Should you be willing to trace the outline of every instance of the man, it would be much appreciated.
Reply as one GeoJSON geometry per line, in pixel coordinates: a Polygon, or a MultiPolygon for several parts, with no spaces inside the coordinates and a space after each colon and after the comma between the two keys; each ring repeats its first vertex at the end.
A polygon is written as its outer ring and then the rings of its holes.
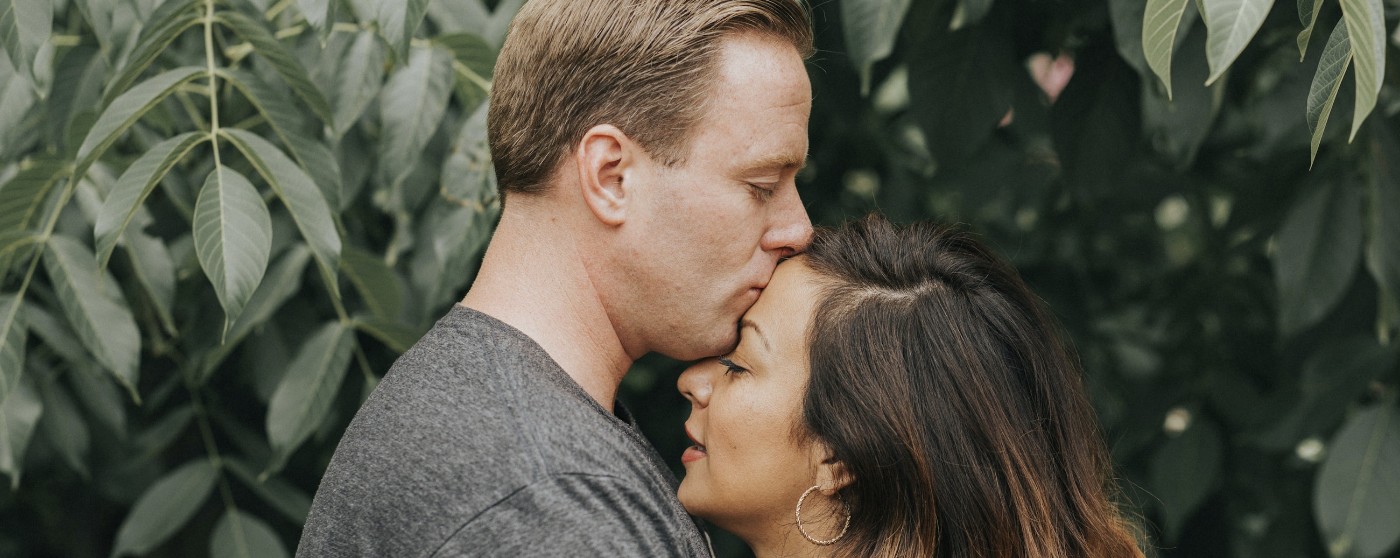
{"type": "Polygon", "coordinates": [[[736,323],[766,285],[779,259],[802,250],[812,230],[793,183],[806,153],[811,94],[803,60],[812,50],[810,22],[797,0],[533,0],[518,13],[497,62],[489,116],[489,141],[503,198],[502,216],[475,282],[463,300],[395,364],[349,426],[321,482],[299,548],[299,556],[708,556],[706,541],[675,498],[675,480],[614,397],[632,361],[653,350],[684,361],[726,352],[738,341],[736,323]]]}

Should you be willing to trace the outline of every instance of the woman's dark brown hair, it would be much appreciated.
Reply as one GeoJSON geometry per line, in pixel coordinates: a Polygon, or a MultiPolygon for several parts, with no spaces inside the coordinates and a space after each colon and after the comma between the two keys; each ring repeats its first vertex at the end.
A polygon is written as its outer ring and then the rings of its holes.
{"type": "Polygon", "coordinates": [[[1132,525],[1123,519],[1112,499],[1116,492],[1109,460],[1075,360],[1057,335],[1057,327],[1015,271],[969,233],[924,223],[898,228],[876,215],[834,229],[818,230],[805,262],[822,277],[823,293],[809,331],[810,379],[802,411],[806,433],[826,443],[855,480],[841,491],[852,512],[850,530],[837,547],[838,556],[888,556],[1076,558],[1141,557],[1132,525]]]}

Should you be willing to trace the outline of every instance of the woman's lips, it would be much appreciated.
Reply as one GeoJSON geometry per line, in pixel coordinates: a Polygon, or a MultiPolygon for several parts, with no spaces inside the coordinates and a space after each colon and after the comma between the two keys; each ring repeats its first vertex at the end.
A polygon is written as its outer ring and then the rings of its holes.
{"type": "Polygon", "coordinates": [[[705,458],[707,454],[703,446],[698,445],[694,445],[687,448],[681,457],[682,464],[688,464],[705,458]]]}

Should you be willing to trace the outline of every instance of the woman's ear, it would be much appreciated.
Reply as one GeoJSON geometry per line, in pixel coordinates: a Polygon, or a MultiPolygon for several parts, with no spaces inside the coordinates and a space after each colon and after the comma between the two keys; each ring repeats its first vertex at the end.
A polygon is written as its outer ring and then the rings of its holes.
{"type": "Polygon", "coordinates": [[[577,148],[575,154],[579,175],[579,182],[583,201],[599,221],[611,226],[621,225],[626,219],[628,202],[628,185],[624,181],[625,176],[635,162],[635,145],[620,129],[607,124],[593,127],[586,131],[577,148]]]}
{"type": "Polygon", "coordinates": [[[817,475],[816,484],[821,487],[819,491],[824,495],[831,495],[855,482],[854,476],[842,461],[838,460],[825,444],[819,444],[820,448],[821,459],[817,465],[817,475]]]}

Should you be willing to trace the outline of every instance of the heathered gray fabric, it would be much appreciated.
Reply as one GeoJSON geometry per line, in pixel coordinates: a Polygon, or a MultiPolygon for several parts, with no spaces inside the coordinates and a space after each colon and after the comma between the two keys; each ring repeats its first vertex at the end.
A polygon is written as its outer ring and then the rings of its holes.
{"type": "Polygon", "coordinates": [[[675,497],[676,480],[619,405],[623,419],[605,410],[560,369],[541,347],[518,330],[477,311],[457,305],[396,362],[354,418],[338,446],[318,489],[297,552],[297,557],[406,556],[636,556],[640,557],[709,556],[707,543],[675,497]]]}

